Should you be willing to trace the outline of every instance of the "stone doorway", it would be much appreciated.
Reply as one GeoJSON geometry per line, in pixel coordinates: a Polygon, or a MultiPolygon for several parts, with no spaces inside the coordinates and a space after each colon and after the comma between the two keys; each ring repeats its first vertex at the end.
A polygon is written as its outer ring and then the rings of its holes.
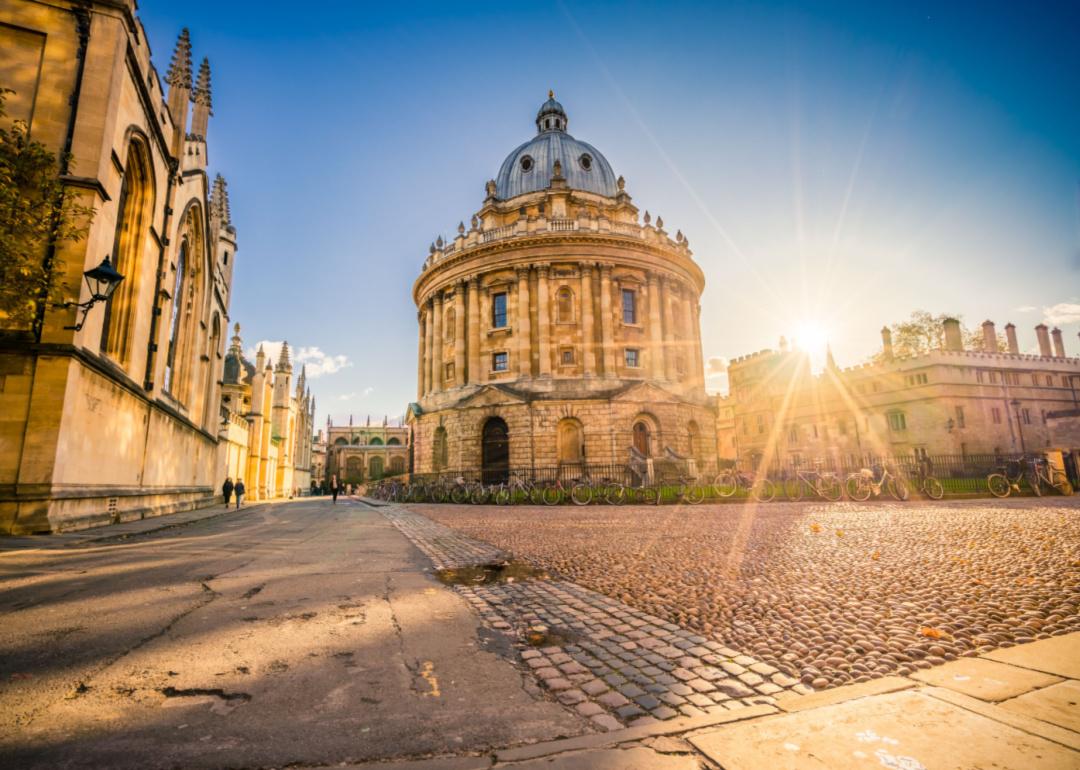
{"type": "Polygon", "coordinates": [[[651,457],[650,444],[650,430],[648,425],[642,420],[640,420],[633,425],[633,445],[636,450],[646,457],[651,457]]]}
{"type": "Polygon", "coordinates": [[[482,481],[486,484],[494,484],[507,482],[509,475],[509,449],[508,428],[506,422],[502,418],[494,417],[486,421],[482,430],[482,481]]]}

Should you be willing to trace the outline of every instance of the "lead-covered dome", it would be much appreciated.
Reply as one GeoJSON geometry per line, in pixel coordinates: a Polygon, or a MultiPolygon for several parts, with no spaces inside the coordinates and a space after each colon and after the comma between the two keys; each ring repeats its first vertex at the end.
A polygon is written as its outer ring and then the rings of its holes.
{"type": "Polygon", "coordinates": [[[561,164],[561,172],[569,188],[614,197],[617,193],[616,176],[606,158],[590,144],[576,139],[565,131],[569,122],[564,109],[549,91],[549,99],[541,106],[536,119],[538,135],[515,149],[503,162],[496,180],[496,197],[503,200],[527,193],[546,189],[550,186],[556,160],[561,164]]]}

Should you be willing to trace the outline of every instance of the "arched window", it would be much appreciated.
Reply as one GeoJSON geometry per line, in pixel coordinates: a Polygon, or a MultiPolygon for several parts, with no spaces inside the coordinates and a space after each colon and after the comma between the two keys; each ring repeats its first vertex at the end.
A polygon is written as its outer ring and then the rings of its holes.
{"type": "Polygon", "coordinates": [[[346,462],[346,467],[345,480],[352,482],[358,482],[363,480],[363,465],[362,458],[358,457],[349,457],[346,462]]]}
{"type": "Polygon", "coordinates": [[[584,442],[582,425],[576,418],[564,418],[557,424],[557,458],[559,463],[578,463],[584,461],[584,442]]]}
{"type": "Polygon", "coordinates": [[[651,436],[652,432],[651,427],[647,421],[643,419],[639,419],[634,423],[632,431],[633,446],[638,452],[647,457],[652,456],[651,445],[651,436]]]}
{"type": "Polygon", "coordinates": [[[691,420],[687,425],[688,454],[691,458],[700,459],[702,456],[701,450],[700,429],[696,421],[691,420]]]}
{"type": "Polygon", "coordinates": [[[376,446],[383,446],[383,440],[379,437],[375,436],[370,439],[369,445],[376,446]]]}
{"type": "Polygon", "coordinates": [[[118,211],[112,253],[113,266],[125,277],[105,306],[101,348],[104,353],[124,365],[129,361],[134,325],[135,304],[147,232],[151,224],[153,207],[153,189],[152,172],[145,145],[140,137],[133,137],[129,145],[118,204],[118,211]]]}
{"type": "Polygon", "coordinates": [[[452,308],[445,313],[445,321],[443,329],[445,342],[452,345],[455,341],[455,327],[456,315],[454,309],[452,308]]]}
{"type": "Polygon", "coordinates": [[[391,458],[389,466],[391,474],[395,475],[403,473],[405,469],[404,457],[398,456],[391,458]]]}
{"type": "Polygon", "coordinates": [[[440,471],[446,469],[448,462],[448,440],[446,428],[440,425],[435,431],[433,443],[433,456],[432,463],[434,471],[440,471]]]}
{"type": "Polygon", "coordinates": [[[564,286],[559,289],[557,293],[557,323],[571,323],[574,321],[573,300],[573,291],[568,287],[564,286]]]}
{"type": "Polygon", "coordinates": [[[383,476],[384,466],[384,459],[380,456],[373,456],[369,462],[369,479],[376,480],[383,476]]]}
{"type": "Polygon", "coordinates": [[[348,445],[348,440],[343,437],[339,437],[334,442],[335,446],[348,445]]]}
{"type": "Polygon", "coordinates": [[[388,446],[396,446],[401,445],[401,441],[396,437],[391,437],[386,442],[388,446]]]}
{"type": "Polygon", "coordinates": [[[163,386],[166,391],[173,393],[179,342],[179,334],[182,312],[188,246],[186,240],[181,243],[178,254],[172,296],[166,364],[163,386]]]}

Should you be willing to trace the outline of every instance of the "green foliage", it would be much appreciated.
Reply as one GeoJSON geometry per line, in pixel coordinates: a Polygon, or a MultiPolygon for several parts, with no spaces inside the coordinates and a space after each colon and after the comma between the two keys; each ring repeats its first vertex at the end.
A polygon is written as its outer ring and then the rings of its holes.
{"type": "Polygon", "coordinates": [[[62,279],[64,265],[57,258],[46,264],[48,245],[79,241],[87,233],[94,209],[79,204],[75,192],[65,188],[58,175],[59,164],[56,155],[42,144],[30,139],[27,124],[19,119],[6,126],[5,100],[11,89],[0,88],[0,329],[30,329],[34,323],[41,304],[64,301],[67,288],[62,279]]]}
{"type": "MultiPolygon", "coordinates": [[[[932,314],[924,310],[915,310],[907,320],[895,323],[890,326],[894,356],[900,358],[922,355],[931,351],[944,348],[944,335],[943,322],[949,318],[961,319],[961,315],[949,313],[932,314]]],[[[983,336],[981,330],[970,330],[961,323],[961,332],[965,349],[972,350],[983,350],[983,336]]],[[[1004,340],[998,338],[998,352],[1008,350],[1004,340]]],[[[880,362],[884,357],[883,351],[874,355],[874,360],[880,362]]]]}

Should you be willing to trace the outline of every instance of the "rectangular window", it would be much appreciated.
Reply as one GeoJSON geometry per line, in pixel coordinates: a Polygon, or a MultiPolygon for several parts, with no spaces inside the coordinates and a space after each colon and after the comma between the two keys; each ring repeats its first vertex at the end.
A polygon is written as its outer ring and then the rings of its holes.
{"type": "Polygon", "coordinates": [[[955,406],[956,422],[956,426],[959,428],[965,428],[965,419],[964,410],[963,406],[955,406]]]}
{"type": "Polygon", "coordinates": [[[573,348],[563,348],[561,352],[561,365],[574,365],[574,352],[573,348]]]}
{"type": "Polygon", "coordinates": [[[813,435],[815,439],[819,438],[818,427],[815,423],[813,426],[812,424],[813,435]]]}
{"type": "Polygon", "coordinates": [[[984,382],[984,370],[976,370],[976,380],[980,384],[984,382]]]}
{"type": "Polygon", "coordinates": [[[445,374],[444,381],[447,383],[453,383],[455,376],[455,366],[453,362],[445,364],[445,374]]]}
{"type": "Polygon", "coordinates": [[[1046,384],[1048,387],[1052,387],[1053,383],[1052,375],[1047,375],[1046,378],[1046,384]]]}
{"type": "Polygon", "coordinates": [[[991,411],[992,413],[992,422],[995,424],[1001,424],[1001,413],[999,407],[992,407],[991,411]]]}
{"type": "Polygon", "coordinates": [[[760,414],[757,417],[757,431],[759,435],[764,433],[766,425],[765,422],[765,416],[760,414]]]}
{"type": "Polygon", "coordinates": [[[636,303],[636,292],[631,289],[622,289],[622,316],[624,324],[637,324],[636,303]]]}
{"type": "Polygon", "coordinates": [[[492,324],[494,328],[505,328],[507,325],[507,295],[504,291],[493,295],[492,300],[492,324]]]}
{"type": "Polygon", "coordinates": [[[635,368],[639,367],[639,350],[635,349],[629,348],[625,350],[625,365],[629,368],[635,368]]]}
{"type": "Polygon", "coordinates": [[[799,431],[797,425],[793,425],[789,427],[788,440],[790,444],[798,444],[799,436],[799,431]]]}
{"type": "Polygon", "coordinates": [[[1022,408],[1022,416],[1024,424],[1029,425],[1031,424],[1031,417],[1029,408],[1022,408]]]}
{"type": "Polygon", "coordinates": [[[493,354],[492,361],[492,367],[493,371],[498,372],[508,371],[508,352],[497,352],[493,354]]]}
{"type": "Polygon", "coordinates": [[[906,418],[904,413],[900,412],[891,412],[888,416],[889,425],[891,430],[895,432],[906,431],[906,418]]]}

